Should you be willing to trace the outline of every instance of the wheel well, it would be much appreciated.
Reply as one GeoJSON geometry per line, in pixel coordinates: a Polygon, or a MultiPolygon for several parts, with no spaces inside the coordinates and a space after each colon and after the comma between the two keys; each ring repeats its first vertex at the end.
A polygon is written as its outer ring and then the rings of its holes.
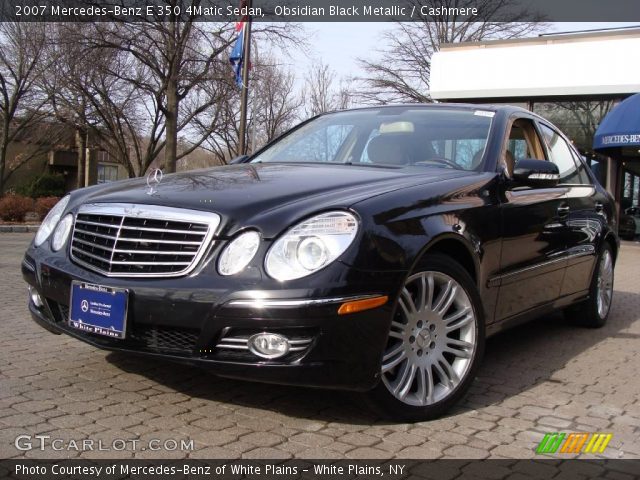
{"type": "Polygon", "coordinates": [[[425,253],[440,253],[451,257],[457,261],[469,274],[475,283],[477,284],[477,274],[475,261],[470,251],[462,242],[451,239],[443,239],[430,246],[425,253]]]}
{"type": "Polygon", "coordinates": [[[614,263],[617,260],[618,250],[617,242],[615,241],[614,236],[610,234],[605,237],[605,241],[608,242],[611,248],[613,255],[614,259],[614,263]]]}

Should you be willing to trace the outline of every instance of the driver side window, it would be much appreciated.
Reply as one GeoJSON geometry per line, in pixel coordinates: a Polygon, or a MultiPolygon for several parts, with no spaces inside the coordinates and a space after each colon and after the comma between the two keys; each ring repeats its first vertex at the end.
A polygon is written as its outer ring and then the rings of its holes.
{"type": "Polygon", "coordinates": [[[544,159],[544,153],[540,139],[532,121],[524,118],[513,120],[503,155],[503,163],[509,177],[513,177],[513,170],[516,162],[523,159],[530,158],[544,159]]]}

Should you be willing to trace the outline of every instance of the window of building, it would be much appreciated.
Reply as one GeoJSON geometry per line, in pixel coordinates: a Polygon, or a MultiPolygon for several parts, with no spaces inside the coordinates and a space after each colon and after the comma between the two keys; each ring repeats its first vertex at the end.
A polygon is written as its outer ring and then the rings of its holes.
{"type": "Polygon", "coordinates": [[[103,163],[108,162],[109,158],[108,159],[108,154],[107,152],[103,150],[100,150],[96,152],[96,158],[98,162],[99,163],[103,163]]]}
{"type": "Polygon", "coordinates": [[[115,165],[102,164],[98,164],[97,169],[97,183],[100,184],[112,182],[118,180],[118,167],[115,165]]]}

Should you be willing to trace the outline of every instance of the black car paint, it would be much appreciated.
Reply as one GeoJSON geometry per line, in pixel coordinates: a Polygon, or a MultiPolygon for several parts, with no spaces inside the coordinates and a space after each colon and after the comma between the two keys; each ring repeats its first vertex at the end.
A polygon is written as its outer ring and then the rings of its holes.
{"type": "Polygon", "coordinates": [[[360,390],[368,390],[377,384],[381,357],[397,295],[406,277],[425,252],[436,250],[453,255],[472,274],[482,298],[488,334],[547,311],[586,297],[595,258],[606,240],[617,251],[618,244],[612,199],[589,173],[593,186],[562,186],[538,189],[520,188],[504,177],[498,164],[510,118],[518,116],[540,120],[522,109],[497,107],[484,155],[485,173],[435,168],[388,168],[347,165],[238,163],[230,166],[165,176],[157,192],[149,196],[144,178],[74,191],[67,211],[75,212],[82,203],[117,202],[163,205],[215,212],[223,219],[215,241],[196,270],[184,278],[108,278],[71,263],[65,251],[53,252],[46,245],[29,247],[22,268],[24,279],[49,300],[44,312],[29,304],[34,319],[50,330],[65,333],[102,348],[138,352],[207,367],[219,375],[270,382],[360,390]],[[71,279],[129,289],[131,293],[129,321],[136,326],[179,327],[198,332],[194,350],[189,355],[136,349],[124,342],[83,334],[66,326],[54,309],[68,304],[71,279]],[[264,271],[263,258],[274,239],[293,224],[315,213],[338,209],[351,210],[362,221],[355,243],[335,262],[311,276],[282,283],[270,278],[264,271]],[[313,332],[314,344],[305,354],[290,361],[216,359],[209,351],[226,328],[293,332],[304,328],[313,332]],[[336,316],[337,305],[261,310],[228,306],[232,299],[250,299],[257,291],[265,299],[297,299],[376,294],[387,295],[393,300],[380,308],[346,316],[336,316]],[[216,258],[229,239],[249,228],[260,230],[263,240],[260,250],[248,267],[238,275],[222,278],[216,271],[216,258]],[[557,213],[561,206],[571,207],[567,215],[557,213]],[[603,211],[596,211],[596,203],[602,204],[603,211]]]}

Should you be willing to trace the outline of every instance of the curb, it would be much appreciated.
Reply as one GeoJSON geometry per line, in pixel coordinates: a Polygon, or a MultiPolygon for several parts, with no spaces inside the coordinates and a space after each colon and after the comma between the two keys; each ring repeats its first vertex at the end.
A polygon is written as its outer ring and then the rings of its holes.
{"type": "Polygon", "coordinates": [[[0,225],[0,233],[22,233],[31,232],[35,233],[38,229],[40,225],[0,225]]]}

